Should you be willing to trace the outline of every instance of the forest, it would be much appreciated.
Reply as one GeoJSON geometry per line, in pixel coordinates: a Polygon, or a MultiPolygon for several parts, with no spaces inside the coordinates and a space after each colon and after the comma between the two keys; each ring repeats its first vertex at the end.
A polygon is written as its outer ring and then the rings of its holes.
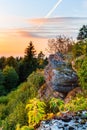
{"type": "Polygon", "coordinates": [[[14,56],[6,57],[0,57],[0,128],[2,128],[2,130],[33,130],[37,129],[40,124],[41,120],[50,120],[59,115],[60,115],[61,111],[64,112],[68,110],[70,112],[77,112],[86,110],[86,114],[85,115],[87,119],[87,25],[83,25],[80,29],[77,38],[75,42],[72,38],[68,38],[65,36],[58,36],[54,39],[49,39],[48,42],[48,46],[47,51],[51,54],[53,54],[57,52],[61,53],[65,58],[64,60],[67,62],[68,66],[72,67],[74,69],[78,76],[78,82],[79,86],[82,90],[82,92],[81,93],[77,93],[68,103],[65,103],[63,99],[57,98],[53,98],[53,97],[47,100],[43,99],[42,101],[38,95],[38,91],[42,88],[44,88],[45,81],[44,74],[44,68],[47,66],[48,62],[48,57],[46,57],[42,51],[37,55],[37,54],[32,41],[29,42],[28,45],[24,51],[24,57],[12,57],[14,56]],[[73,65],[72,63],[73,60],[73,65]]]}

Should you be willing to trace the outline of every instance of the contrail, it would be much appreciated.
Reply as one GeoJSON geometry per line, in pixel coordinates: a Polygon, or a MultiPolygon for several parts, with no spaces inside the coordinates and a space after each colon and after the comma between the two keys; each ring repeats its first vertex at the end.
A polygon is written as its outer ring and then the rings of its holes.
{"type": "Polygon", "coordinates": [[[62,1],[63,0],[58,0],[58,1],[54,6],[48,13],[45,17],[46,18],[48,18],[54,11],[60,4],[62,1]]]}
{"type": "MultiPolygon", "coordinates": [[[[58,0],[58,1],[54,6],[48,13],[45,17],[44,15],[44,18],[49,18],[49,17],[55,10],[60,4],[62,1],[63,0],[58,0]]],[[[40,26],[44,24],[44,22],[41,22],[37,28],[36,29],[36,30],[40,28],[38,27],[42,27],[40,26]]]]}

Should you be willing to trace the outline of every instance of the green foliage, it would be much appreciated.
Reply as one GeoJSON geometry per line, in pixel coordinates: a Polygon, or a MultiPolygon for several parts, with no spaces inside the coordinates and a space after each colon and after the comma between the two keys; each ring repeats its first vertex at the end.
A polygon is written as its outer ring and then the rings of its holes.
{"type": "Polygon", "coordinates": [[[73,55],[74,59],[75,58],[80,56],[84,54],[83,51],[83,47],[82,43],[78,43],[80,42],[76,43],[73,47],[73,51],[72,49],[73,55]]]}
{"type": "Polygon", "coordinates": [[[34,129],[33,125],[32,127],[26,126],[22,126],[21,129],[19,124],[17,124],[16,130],[34,130],[34,129]]]}
{"type": "Polygon", "coordinates": [[[1,119],[5,120],[4,121],[3,125],[5,130],[9,130],[7,129],[12,130],[12,129],[14,130],[16,125],[19,123],[22,125],[20,126],[26,125],[27,123],[26,114],[27,116],[25,109],[26,104],[28,101],[28,100],[37,96],[38,89],[43,82],[43,76],[42,72],[34,72],[34,73],[29,76],[31,77],[28,77],[28,81],[24,82],[25,83],[19,84],[21,85],[17,87],[19,88],[14,91],[11,91],[8,95],[0,98],[0,103],[3,104],[1,103],[5,104],[5,109],[4,107],[3,112],[1,109],[1,119]]]}
{"type": "Polygon", "coordinates": [[[26,106],[26,108],[28,112],[28,120],[29,126],[34,126],[41,121],[39,120],[42,120],[44,115],[45,115],[45,110],[46,104],[42,101],[39,100],[39,99],[33,98],[35,99],[29,100],[29,102],[26,106]]]}
{"type": "Polygon", "coordinates": [[[24,126],[20,129],[23,130],[34,130],[34,127],[24,126]]]}
{"type": "Polygon", "coordinates": [[[3,69],[5,67],[6,63],[6,57],[2,56],[0,59],[0,69],[3,69]]]}
{"type": "Polygon", "coordinates": [[[21,124],[17,124],[16,126],[16,130],[21,130],[20,125],[21,124]]]}
{"type": "Polygon", "coordinates": [[[0,117],[1,123],[0,123],[1,125],[2,121],[5,117],[6,112],[5,114],[6,108],[6,104],[0,104],[0,117]]]}
{"type": "Polygon", "coordinates": [[[81,86],[83,89],[87,89],[87,39],[82,40],[82,38],[80,42],[79,40],[73,47],[73,52],[72,50],[73,54],[73,55],[75,63],[74,67],[76,70],[79,78],[79,82],[81,86]]]}
{"type": "MultiPolygon", "coordinates": [[[[13,130],[11,129],[15,130],[15,127],[17,123],[18,125],[18,121],[21,125],[23,125],[27,124],[27,120],[25,108],[25,104],[28,99],[29,99],[30,93],[30,92],[26,83],[22,83],[24,84],[21,84],[19,88],[17,90],[13,91],[7,96],[6,95],[7,99],[7,105],[5,102],[5,108],[4,108],[2,112],[1,110],[1,117],[4,121],[3,125],[5,130],[13,130]]],[[[3,103],[6,101],[1,102],[3,103]]]]}
{"type": "Polygon", "coordinates": [[[0,104],[7,104],[8,103],[8,99],[7,96],[1,96],[0,99],[0,104]]]}
{"type": "Polygon", "coordinates": [[[19,80],[22,80],[23,83],[24,79],[25,81],[29,74],[30,74],[34,71],[35,71],[37,67],[37,60],[35,56],[36,55],[36,51],[35,50],[32,42],[30,42],[28,46],[25,50],[25,54],[24,58],[19,67],[19,74],[20,76],[18,77],[22,78],[19,80]]]}
{"type": "Polygon", "coordinates": [[[87,39],[79,41],[73,45],[72,54],[73,52],[73,57],[76,58],[83,55],[87,55],[87,39]]]}
{"type": "Polygon", "coordinates": [[[0,96],[6,95],[6,93],[7,93],[4,85],[0,85],[0,96]]]}
{"type": "Polygon", "coordinates": [[[4,84],[7,90],[9,91],[14,88],[16,87],[18,80],[18,75],[13,67],[6,66],[3,70],[3,74],[5,78],[5,83],[4,84]]]}
{"type": "Polygon", "coordinates": [[[54,114],[58,112],[63,108],[64,104],[63,100],[62,100],[58,98],[51,98],[49,102],[50,110],[50,112],[53,112],[54,114]]]}
{"type": "Polygon", "coordinates": [[[8,116],[6,118],[3,122],[3,129],[5,130],[9,130],[7,129],[11,130],[15,130],[16,126],[18,123],[22,125],[25,125],[26,123],[27,118],[26,117],[25,105],[24,104],[20,102],[15,108],[13,112],[14,113],[12,113],[8,116]]]}
{"type": "Polygon", "coordinates": [[[0,96],[7,94],[6,93],[6,91],[4,85],[4,76],[2,71],[0,69],[0,96]]]}
{"type": "Polygon", "coordinates": [[[0,69],[0,85],[3,85],[4,83],[4,76],[2,71],[0,69]]]}
{"type": "Polygon", "coordinates": [[[36,89],[39,89],[42,84],[44,84],[44,77],[42,73],[38,72],[33,72],[27,79],[27,81],[33,83],[31,84],[35,85],[36,89]]]}
{"type": "Polygon", "coordinates": [[[39,53],[37,58],[38,68],[40,69],[44,69],[44,68],[47,64],[48,62],[46,57],[45,59],[45,56],[41,50],[40,53],[39,53]]]}
{"type": "Polygon", "coordinates": [[[87,25],[83,25],[81,29],[80,28],[79,33],[77,37],[78,40],[82,40],[86,38],[87,38],[87,25]]]}
{"type": "Polygon", "coordinates": [[[86,94],[86,98],[85,96],[80,94],[78,95],[68,103],[67,104],[66,103],[64,107],[65,109],[66,110],[67,110],[75,112],[82,110],[87,110],[87,92],[86,94]]]}
{"type": "Polygon", "coordinates": [[[82,64],[77,73],[78,73],[80,85],[81,85],[83,89],[87,89],[87,58],[85,58],[82,64]]]}
{"type": "Polygon", "coordinates": [[[80,69],[82,64],[84,60],[84,57],[83,56],[81,57],[77,59],[76,58],[75,65],[74,66],[77,71],[80,69]]]}
{"type": "Polygon", "coordinates": [[[18,63],[16,59],[12,56],[11,56],[7,58],[6,61],[6,66],[13,66],[11,67],[15,68],[16,71],[18,67],[18,63]]]}

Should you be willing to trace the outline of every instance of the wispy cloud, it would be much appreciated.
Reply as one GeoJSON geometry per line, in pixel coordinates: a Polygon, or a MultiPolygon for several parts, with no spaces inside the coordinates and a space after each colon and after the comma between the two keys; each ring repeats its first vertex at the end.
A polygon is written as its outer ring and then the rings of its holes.
{"type": "Polygon", "coordinates": [[[36,38],[45,39],[49,37],[45,36],[44,36],[43,32],[34,32],[22,29],[18,30],[17,31],[17,32],[20,36],[28,38],[36,38]]]}
{"type": "Polygon", "coordinates": [[[39,18],[35,19],[30,19],[28,20],[31,24],[40,25],[38,24],[44,23],[45,24],[48,20],[48,18],[39,18]]]}
{"type": "Polygon", "coordinates": [[[34,19],[30,20],[32,24],[31,25],[31,26],[25,28],[21,28],[17,30],[17,33],[21,35],[22,37],[33,38],[43,38],[41,39],[45,38],[44,39],[54,38],[58,35],[66,35],[70,37],[76,37],[78,33],[78,32],[82,25],[87,23],[87,18],[70,17],[65,18],[61,17],[59,18],[50,18],[44,19],[42,18],[38,19],[34,19]],[[39,28],[37,28],[40,23],[41,23],[44,22],[39,28]]]}
{"type": "Polygon", "coordinates": [[[33,36],[32,37],[34,36],[35,37],[50,38],[53,38],[57,36],[58,35],[66,35],[70,37],[76,37],[78,33],[78,32],[82,25],[87,23],[87,18],[73,17],[58,17],[53,18],[49,18],[45,19],[45,18],[34,19],[30,20],[32,25],[32,28],[31,29],[27,29],[27,33],[30,33],[28,34],[33,36]],[[39,23],[40,25],[41,23],[45,23],[43,24],[38,28],[37,28],[39,23]],[[34,23],[35,25],[32,24],[34,23]]]}

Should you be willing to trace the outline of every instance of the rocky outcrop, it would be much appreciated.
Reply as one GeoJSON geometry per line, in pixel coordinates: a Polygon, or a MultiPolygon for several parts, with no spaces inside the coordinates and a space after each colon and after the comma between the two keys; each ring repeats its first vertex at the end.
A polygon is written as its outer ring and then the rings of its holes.
{"type": "Polygon", "coordinates": [[[87,114],[86,116],[87,112],[87,111],[83,111],[80,113],[81,112],[76,113],[76,115],[72,113],[68,114],[69,113],[62,114],[62,116],[55,119],[44,121],[41,122],[40,127],[36,130],[86,130],[87,128],[87,114]]]}
{"type": "Polygon", "coordinates": [[[78,86],[78,81],[77,83],[78,79],[76,73],[72,68],[69,68],[65,61],[64,62],[63,55],[59,53],[57,53],[53,55],[50,55],[48,60],[49,62],[49,63],[45,69],[45,79],[47,86],[53,90],[54,91],[56,91],[62,93],[67,93],[71,91],[73,89],[78,86]]]}
{"type": "Polygon", "coordinates": [[[48,84],[44,84],[43,87],[42,85],[38,92],[38,97],[42,100],[46,100],[46,101],[53,97],[63,99],[65,98],[66,94],[64,94],[60,92],[54,90],[49,86],[46,85],[48,84]]]}

